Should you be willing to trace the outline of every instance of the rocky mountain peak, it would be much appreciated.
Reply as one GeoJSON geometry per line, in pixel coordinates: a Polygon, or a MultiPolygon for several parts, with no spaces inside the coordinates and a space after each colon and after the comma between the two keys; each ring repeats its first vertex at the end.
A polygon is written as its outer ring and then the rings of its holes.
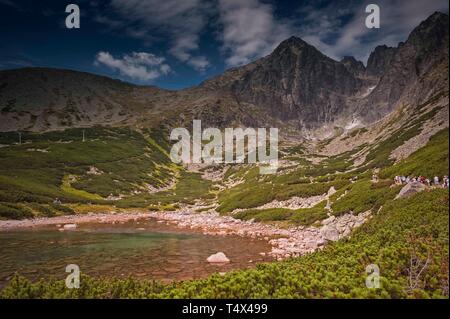
{"type": "Polygon", "coordinates": [[[367,74],[370,76],[374,76],[378,77],[382,75],[394,56],[396,48],[385,46],[387,45],[381,45],[376,47],[369,57],[367,64],[367,74]]]}
{"type": "Polygon", "coordinates": [[[441,43],[445,40],[446,36],[448,39],[449,17],[447,14],[439,12],[435,12],[425,20],[418,25],[411,33],[408,38],[407,42],[414,42],[418,44],[422,42],[428,43],[427,39],[441,43]]]}
{"type": "Polygon", "coordinates": [[[353,56],[346,56],[342,58],[340,62],[346,67],[349,72],[356,76],[360,76],[364,74],[366,70],[365,66],[364,65],[361,61],[356,60],[353,56]]]}
{"type": "Polygon", "coordinates": [[[295,121],[300,127],[311,127],[319,123],[332,121],[345,107],[346,96],[354,94],[361,86],[361,81],[341,63],[326,56],[310,44],[297,37],[292,37],[282,42],[269,56],[255,62],[254,67],[247,72],[240,80],[235,82],[232,89],[239,102],[258,106],[270,115],[270,117],[286,121],[295,121]]]}
{"type": "Polygon", "coordinates": [[[287,39],[281,42],[275,50],[276,51],[280,49],[296,47],[302,47],[309,46],[309,44],[299,37],[295,36],[292,36],[287,39]]]}
{"type": "Polygon", "coordinates": [[[380,76],[378,84],[367,99],[364,113],[370,122],[389,113],[399,104],[420,104],[428,97],[447,90],[448,84],[448,15],[441,13],[435,13],[419,24],[410,34],[407,41],[400,43],[397,48],[389,48],[385,46],[377,47],[370,57],[368,63],[367,71],[380,76]]]}
{"type": "Polygon", "coordinates": [[[315,47],[311,45],[302,39],[296,36],[292,36],[285,40],[278,45],[275,49],[267,58],[276,58],[282,56],[287,56],[292,55],[294,58],[300,56],[304,59],[314,56],[321,59],[327,59],[333,61],[335,61],[325,55],[315,47]]]}
{"type": "Polygon", "coordinates": [[[428,18],[412,31],[406,43],[414,48],[415,53],[415,64],[417,73],[422,73],[431,67],[432,64],[443,59],[448,59],[449,24],[449,15],[442,13],[436,12],[428,18]],[[442,55],[441,52],[446,52],[446,55],[442,55]]]}

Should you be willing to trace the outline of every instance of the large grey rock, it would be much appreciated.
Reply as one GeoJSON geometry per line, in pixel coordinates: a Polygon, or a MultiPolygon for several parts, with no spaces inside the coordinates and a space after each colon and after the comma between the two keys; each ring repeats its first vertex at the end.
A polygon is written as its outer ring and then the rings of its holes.
{"type": "Polygon", "coordinates": [[[339,232],[335,227],[331,226],[323,226],[320,231],[322,235],[326,240],[331,241],[337,241],[339,238],[339,232]]]}
{"type": "Polygon", "coordinates": [[[419,182],[411,182],[413,183],[409,183],[402,188],[399,193],[396,197],[396,199],[401,198],[408,197],[416,193],[424,191],[426,188],[427,187],[423,184],[419,182]]]}

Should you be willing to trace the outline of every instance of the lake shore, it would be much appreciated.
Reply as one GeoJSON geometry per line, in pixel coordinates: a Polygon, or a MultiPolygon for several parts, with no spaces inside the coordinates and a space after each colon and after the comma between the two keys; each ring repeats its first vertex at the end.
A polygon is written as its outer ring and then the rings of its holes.
{"type": "Polygon", "coordinates": [[[219,236],[229,236],[234,235],[267,241],[273,247],[269,255],[278,260],[303,255],[314,251],[323,247],[326,241],[321,234],[319,228],[313,227],[301,227],[280,228],[273,225],[250,221],[245,221],[228,216],[224,216],[214,211],[193,214],[188,209],[175,212],[150,212],[149,215],[161,221],[167,222],[178,227],[201,231],[203,234],[219,236]]]}
{"type": "Polygon", "coordinates": [[[285,228],[280,228],[272,225],[251,221],[245,221],[221,215],[213,210],[206,212],[198,213],[189,208],[184,208],[177,211],[165,212],[144,212],[140,211],[123,213],[93,213],[21,220],[0,220],[0,231],[8,231],[54,225],[61,231],[69,231],[74,225],[86,223],[123,223],[128,221],[152,218],[162,223],[195,232],[200,232],[205,235],[224,236],[234,235],[267,241],[273,249],[267,255],[278,260],[300,256],[323,248],[329,240],[333,241],[348,235],[351,229],[359,226],[368,218],[370,214],[362,214],[355,216],[349,214],[335,218],[331,217],[322,223],[321,227],[310,226],[306,227],[301,226],[285,228]],[[330,239],[328,230],[335,231],[334,225],[339,226],[342,231],[333,232],[334,238],[330,239]],[[72,225],[65,229],[64,225],[72,225]]]}
{"type": "Polygon", "coordinates": [[[140,219],[149,217],[148,213],[140,212],[129,212],[125,213],[93,213],[83,214],[67,215],[51,217],[40,217],[32,219],[14,220],[0,220],[0,231],[9,231],[21,229],[33,228],[45,226],[58,225],[62,226],[66,224],[71,224],[94,223],[92,222],[101,223],[117,223],[140,219]]]}

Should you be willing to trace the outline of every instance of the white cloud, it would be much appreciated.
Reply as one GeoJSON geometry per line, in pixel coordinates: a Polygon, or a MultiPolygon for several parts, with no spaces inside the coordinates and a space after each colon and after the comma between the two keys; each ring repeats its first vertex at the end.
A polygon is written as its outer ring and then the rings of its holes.
{"type": "MultiPolygon", "coordinates": [[[[173,56],[179,60],[192,66],[197,69],[202,70],[210,65],[206,57],[196,54],[199,48],[200,36],[207,24],[211,11],[213,7],[207,2],[203,2],[200,0],[148,0],[144,1],[138,0],[111,0],[112,7],[121,19],[134,27],[127,27],[127,33],[131,36],[138,38],[145,39],[154,38],[156,34],[164,38],[168,37],[171,47],[169,51],[173,56]]],[[[102,19],[107,23],[106,19],[102,19]]]]}
{"type": "Polygon", "coordinates": [[[165,63],[165,58],[156,56],[150,53],[144,52],[133,52],[130,54],[125,55],[121,58],[115,58],[108,52],[102,52],[97,53],[95,63],[97,65],[104,65],[120,73],[120,74],[135,80],[144,81],[151,81],[163,75],[167,75],[171,70],[170,66],[165,63]]]}
{"type": "Polygon", "coordinates": [[[245,64],[257,58],[268,54],[282,41],[291,36],[290,24],[286,21],[277,21],[274,15],[274,10],[271,5],[262,3],[257,0],[219,0],[219,21],[223,29],[220,39],[223,43],[223,48],[229,55],[226,61],[227,64],[233,66],[245,64]]]}
{"type": "Polygon", "coordinates": [[[381,7],[381,29],[367,29],[364,22],[366,17],[365,8],[372,0],[350,0],[332,1],[324,6],[325,2],[314,0],[304,1],[290,17],[281,18],[277,16],[275,8],[276,3],[263,0],[144,0],[110,0],[110,6],[97,17],[97,21],[128,36],[142,40],[147,44],[153,44],[155,40],[169,44],[168,52],[178,60],[198,70],[204,70],[211,66],[207,54],[202,54],[200,44],[203,32],[207,32],[215,36],[219,42],[227,65],[234,66],[245,64],[270,53],[279,43],[293,35],[297,35],[316,47],[325,54],[335,59],[340,59],[346,55],[351,55],[362,61],[366,61],[371,51],[378,45],[383,44],[394,46],[400,41],[404,41],[411,30],[434,11],[448,11],[448,0],[410,0],[406,3],[402,0],[379,0],[375,2],[381,7]]]}
{"type": "Polygon", "coordinates": [[[128,35],[145,40],[149,37],[159,35],[165,42],[168,37],[170,44],[169,52],[178,60],[189,65],[198,70],[204,70],[210,66],[208,58],[198,52],[201,34],[208,27],[220,27],[216,32],[218,39],[222,44],[222,48],[227,56],[226,61],[228,65],[239,65],[244,64],[269,53],[283,40],[287,38],[292,34],[289,23],[285,21],[278,21],[274,15],[274,8],[269,4],[262,3],[258,0],[218,0],[214,1],[194,0],[166,0],[162,2],[158,0],[111,0],[111,6],[118,15],[115,19],[98,16],[97,21],[108,25],[113,28],[118,27],[125,29],[128,35]],[[218,17],[218,24],[209,23],[212,17],[218,17]]]}
{"type": "Polygon", "coordinates": [[[202,56],[196,56],[190,58],[187,63],[196,69],[200,71],[204,71],[206,68],[210,66],[210,64],[206,57],[202,56]]]}

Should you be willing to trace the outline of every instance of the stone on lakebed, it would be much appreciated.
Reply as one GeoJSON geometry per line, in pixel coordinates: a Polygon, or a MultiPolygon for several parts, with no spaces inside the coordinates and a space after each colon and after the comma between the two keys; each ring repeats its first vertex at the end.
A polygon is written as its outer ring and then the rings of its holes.
{"type": "Polygon", "coordinates": [[[226,263],[230,262],[230,261],[223,252],[219,252],[217,253],[212,255],[207,258],[207,261],[210,263],[226,263]]]}
{"type": "Polygon", "coordinates": [[[75,224],[65,224],[63,227],[64,230],[72,230],[77,228],[77,225],[75,224]]]}

